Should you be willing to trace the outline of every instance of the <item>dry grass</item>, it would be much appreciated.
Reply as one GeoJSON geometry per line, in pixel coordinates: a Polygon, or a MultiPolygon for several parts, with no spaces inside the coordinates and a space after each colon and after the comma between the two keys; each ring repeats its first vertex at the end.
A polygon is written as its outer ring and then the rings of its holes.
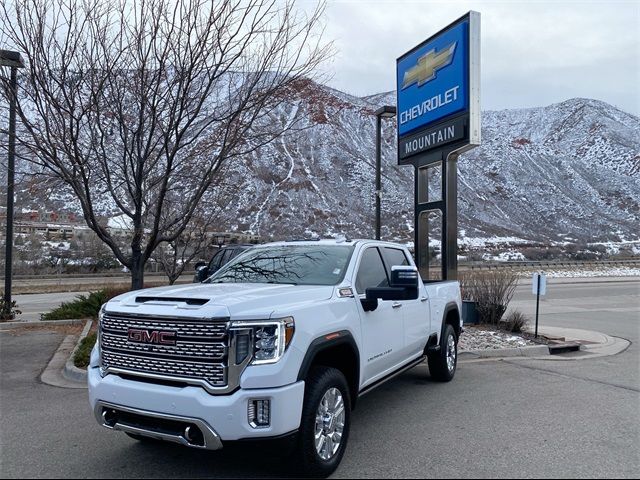
{"type": "Polygon", "coordinates": [[[503,320],[499,322],[499,327],[503,330],[514,333],[522,333],[529,322],[529,318],[524,314],[518,310],[514,310],[503,320]]]}
{"type": "Polygon", "coordinates": [[[26,321],[24,326],[14,327],[10,329],[2,330],[2,326],[0,323],[0,329],[2,332],[12,336],[20,336],[39,331],[43,332],[47,332],[65,335],[79,335],[84,327],[84,322],[76,324],[58,325],[42,325],[44,324],[30,325],[26,321]]]}
{"type": "Polygon", "coordinates": [[[483,272],[469,272],[462,275],[460,279],[463,300],[476,302],[476,309],[479,316],[480,323],[483,323],[497,326],[505,313],[515,291],[517,284],[518,277],[514,272],[495,270],[483,272]]]}

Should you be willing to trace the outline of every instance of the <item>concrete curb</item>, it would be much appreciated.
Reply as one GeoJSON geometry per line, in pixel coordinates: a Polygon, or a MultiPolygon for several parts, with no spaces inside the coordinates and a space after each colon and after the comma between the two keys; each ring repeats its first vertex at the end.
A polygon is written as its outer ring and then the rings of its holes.
{"type": "MultiPolygon", "coordinates": [[[[569,340],[577,334],[593,339],[598,338],[600,341],[580,346],[580,350],[589,353],[582,357],[565,358],[559,355],[551,356],[547,345],[537,345],[533,346],[499,349],[458,351],[458,359],[461,363],[485,360],[509,359],[523,359],[527,358],[545,360],[575,360],[614,355],[623,351],[631,344],[628,340],[610,336],[599,332],[583,330],[560,328],[547,328],[556,334],[561,333],[569,340]]],[[[73,357],[79,346],[81,340],[87,336],[94,320],[86,320],[85,327],[77,339],[75,335],[68,335],[61,344],[41,376],[42,383],[64,388],[87,388],[87,371],[77,368],[73,363],[73,357]]],[[[63,321],[58,324],[66,324],[79,322],[75,321],[63,321]]],[[[48,324],[52,322],[39,322],[48,324]]]]}
{"type": "Polygon", "coordinates": [[[464,361],[470,361],[484,359],[504,359],[508,358],[517,359],[533,358],[550,361],[573,361],[608,356],[615,355],[624,351],[628,348],[631,342],[622,338],[610,336],[600,332],[578,329],[540,326],[540,336],[559,341],[579,345],[580,354],[572,356],[570,351],[567,355],[562,354],[550,355],[549,345],[538,345],[527,347],[486,350],[479,350],[459,351],[459,360],[464,361]]]}
{"type": "Polygon", "coordinates": [[[73,360],[76,353],[79,348],[82,341],[89,333],[93,324],[93,320],[87,320],[84,328],[77,340],[76,345],[65,363],[62,373],[63,377],[70,381],[81,383],[87,383],[87,371],[76,367],[73,360]]]}
{"type": "Polygon", "coordinates": [[[26,327],[34,327],[59,326],[81,324],[87,321],[87,319],[74,319],[70,320],[60,320],[38,321],[20,321],[4,322],[0,323],[0,329],[14,329],[26,327]]]}
{"type": "Polygon", "coordinates": [[[471,350],[458,352],[460,360],[487,358],[527,357],[532,357],[549,356],[549,350],[547,345],[534,345],[534,346],[510,348],[481,350],[471,350]]]}
{"type": "Polygon", "coordinates": [[[70,353],[74,351],[77,344],[77,335],[67,335],[63,340],[47,366],[39,378],[43,383],[57,387],[64,388],[80,389],[87,388],[86,384],[82,384],[77,382],[66,379],[62,374],[65,364],[69,357],[70,353]]]}

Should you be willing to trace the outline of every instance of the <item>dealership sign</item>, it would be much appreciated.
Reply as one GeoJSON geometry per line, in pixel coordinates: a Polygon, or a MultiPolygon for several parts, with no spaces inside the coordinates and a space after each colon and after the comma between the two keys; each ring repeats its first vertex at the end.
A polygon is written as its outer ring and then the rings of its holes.
{"type": "Polygon", "coordinates": [[[404,55],[397,60],[397,102],[398,154],[400,163],[406,163],[410,157],[437,149],[447,145],[460,144],[459,153],[480,144],[480,116],[479,93],[480,71],[479,67],[480,21],[478,12],[470,12],[404,55]]]}

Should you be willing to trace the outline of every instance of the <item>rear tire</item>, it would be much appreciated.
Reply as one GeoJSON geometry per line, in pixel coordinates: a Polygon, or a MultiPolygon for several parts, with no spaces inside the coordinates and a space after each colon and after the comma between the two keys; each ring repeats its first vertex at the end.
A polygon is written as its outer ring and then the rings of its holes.
{"type": "Polygon", "coordinates": [[[428,363],[431,376],[435,381],[444,382],[449,382],[454,378],[457,367],[457,344],[458,340],[455,331],[451,325],[446,324],[440,342],[440,350],[428,357],[428,363]]]}
{"type": "Polygon", "coordinates": [[[301,473],[307,476],[325,478],[332,474],[337,468],[344,454],[348,440],[350,427],[351,402],[348,384],[344,375],[338,369],[326,367],[316,367],[310,372],[305,385],[305,395],[300,428],[295,456],[301,473]]]}

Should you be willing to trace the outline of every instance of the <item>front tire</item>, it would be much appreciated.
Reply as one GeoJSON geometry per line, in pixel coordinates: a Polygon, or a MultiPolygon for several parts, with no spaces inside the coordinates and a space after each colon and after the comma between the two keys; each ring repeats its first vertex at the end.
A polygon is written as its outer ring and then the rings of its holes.
{"type": "Polygon", "coordinates": [[[440,350],[432,355],[428,357],[429,370],[432,378],[437,381],[442,382],[449,382],[454,378],[457,367],[457,359],[458,355],[457,348],[457,337],[455,331],[451,325],[447,324],[444,329],[440,343],[440,350]]]}
{"type": "Polygon", "coordinates": [[[334,368],[324,367],[317,367],[312,370],[306,381],[304,402],[296,456],[302,473],[313,477],[326,478],[334,472],[340,463],[345,451],[348,439],[350,427],[351,403],[348,385],[343,373],[334,368]]]}

